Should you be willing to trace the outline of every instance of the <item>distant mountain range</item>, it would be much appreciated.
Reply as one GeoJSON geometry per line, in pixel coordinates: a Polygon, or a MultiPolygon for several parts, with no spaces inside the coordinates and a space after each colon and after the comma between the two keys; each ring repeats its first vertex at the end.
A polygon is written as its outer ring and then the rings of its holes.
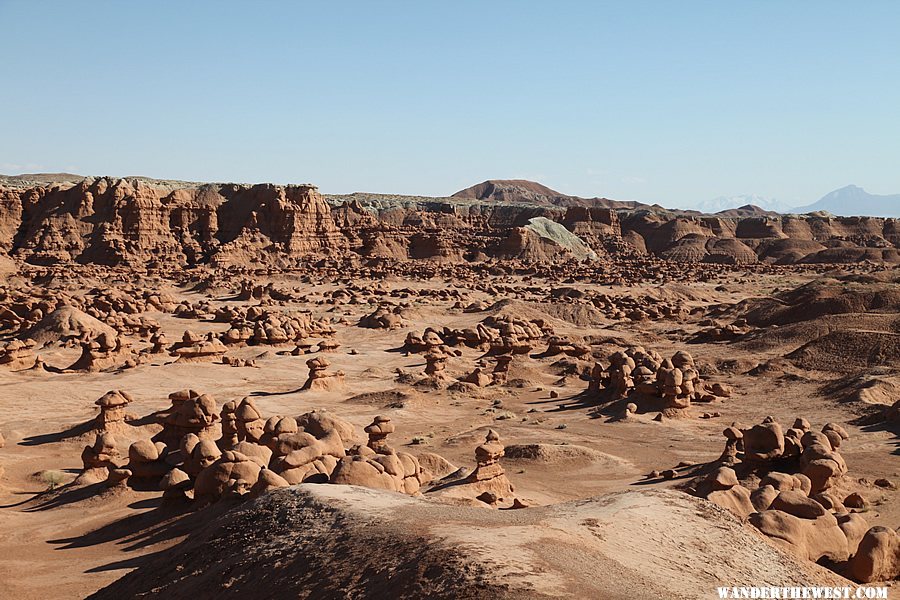
{"type": "Polygon", "coordinates": [[[857,216],[900,217],[900,194],[888,195],[869,194],[864,189],[854,185],[849,185],[828,194],[813,204],[798,207],[786,202],[754,195],[722,196],[714,199],[694,203],[689,208],[705,213],[714,214],[748,206],[755,206],[767,211],[782,213],[794,213],[827,212],[837,216],[857,216]]]}
{"type": "MultiPolygon", "coordinates": [[[[798,207],[795,203],[756,195],[723,196],[682,206],[686,210],[731,217],[773,214],[801,214],[813,212],[826,212],[838,216],[867,216],[900,218],[900,194],[890,195],[880,195],[870,194],[858,186],[850,185],[828,194],[813,204],[798,207]]],[[[562,206],[602,206],[610,208],[634,208],[663,209],[657,205],[652,206],[632,201],[617,201],[604,198],[581,198],[560,193],[536,182],[521,180],[489,180],[455,193],[453,197],[458,198],[512,202],[524,202],[562,206]]]]}
{"type": "Polygon", "coordinates": [[[698,211],[711,214],[747,206],[755,206],[767,211],[783,213],[791,211],[792,205],[788,203],[775,199],[762,197],[757,195],[739,195],[735,196],[722,196],[709,200],[701,201],[693,204],[688,208],[698,211]]]}
{"type": "Polygon", "coordinates": [[[825,211],[838,216],[853,216],[858,215],[900,218],[900,194],[886,195],[870,194],[860,187],[853,185],[849,185],[843,188],[833,191],[811,205],[793,209],[791,212],[803,213],[825,211]]]}

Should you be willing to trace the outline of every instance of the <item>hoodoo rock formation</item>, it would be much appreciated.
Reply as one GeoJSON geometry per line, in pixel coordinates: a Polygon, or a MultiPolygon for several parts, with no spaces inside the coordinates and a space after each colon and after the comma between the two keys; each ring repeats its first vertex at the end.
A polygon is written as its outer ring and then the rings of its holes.
{"type": "Polygon", "coordinates": [[[364,429],[368,436],[368,442],[365,446],[357,445],[350,449],[349,454],[338,462],[331,476],[330,483],[356,485],[400,492],[412,495],[418,494],[421,485],[429,481],[415,456],[404,452],[398,452],[386,442],[388,435],[394,432],[394,426],[389,417],[376,416],[374,421],[364,429]]]}
{"type": "Polygon", "coordinates": [[[847,431],[837,423],[827,423],[820,432],[813,431],[807,419],[797,418],[791,428],[785,430],[771,417],[745,430],[731,426],[725,430],[726,449],[719,461],[722,466],[693,482],[695,493],[728,510],[756,527],[776,545],[801,558],[844,565],[845,575],[863,583],[900,577],[900,552],[895,531],[878,526],[870,528],[866,520],[853,508],[862,508],[865,502],[857,491],[848,494],[847,465],[839,451],[843,442],[849,438],[847,431]]]}
{"type": "Polygon", "coordinates": [[[896,463],[900,406],[900,283],[896,220],[770,214],[752,207],[711,215],[560,194],[528,181],[491,181],[446,199],[360,194],[325,197],[311,186],[213,184],[60,176],[43,184],[39,176],[0,179],[0,422],[0,587],[9,597],[266,596],[396,598],[705,597],[718,585],[847,585],[900,579],[900,490],[896,463]]]}
{"type": "Polygon", "coordinates": [[[610,355],[606,364],[597,362],[592,369],[589,391],[604,401],[630,399],[635,406],[646,410],[659,409],[661,417],[676,417],[687,416],[692,402],[711,402],[731,395],[731,390],[723,384],[712,384],[702,381],[690,353],[678,350],[670,359],[664,359],[654,351],[647,351],[642,347],[633,347],[610,355]]]}

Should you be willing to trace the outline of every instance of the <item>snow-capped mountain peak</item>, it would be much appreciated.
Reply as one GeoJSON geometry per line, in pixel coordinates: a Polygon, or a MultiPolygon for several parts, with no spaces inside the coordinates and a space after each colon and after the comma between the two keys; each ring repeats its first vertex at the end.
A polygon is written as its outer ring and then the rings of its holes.
{"type": "Polygon", "coordinates": [[[776,199],[763,197],[758,195],[737,195],[735,196],[721,196],[710,200],[700,201],[692,204],[689,208],[711,214],[750,205],[756,206],[765,210],[777,212],[787,212],[792,205],[776,199]]]}

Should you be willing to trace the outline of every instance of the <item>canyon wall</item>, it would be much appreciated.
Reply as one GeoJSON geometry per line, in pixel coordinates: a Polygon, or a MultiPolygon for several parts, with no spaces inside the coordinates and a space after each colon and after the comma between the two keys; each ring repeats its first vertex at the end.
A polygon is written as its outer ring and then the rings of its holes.
{"type": "Polygon", "coordinates": [[[597,256],[652,254],[672,261],[742,263],[762,261],[783,264],[799,262],[837,263],[865,261],[900,263],[900,221],[893,219],[807,215],[729,217],[685,214],[654,208],[619,208],[596,206],[561,206],[548,203],[469,198],[422,198],[374,195],[324,196],[312,185],[189,184],[138,179],[88,178],[80,181],[0,187],[0,252],[36,265],[71,262],[106,264],[249,264],[288,265],[304,259],[353,256],[388,259],[424,259],[451,262],[494,258],[539,261],[570,259],[569,251],[528,223],[539,216],[559,223],[586,243],[597,256]]]}

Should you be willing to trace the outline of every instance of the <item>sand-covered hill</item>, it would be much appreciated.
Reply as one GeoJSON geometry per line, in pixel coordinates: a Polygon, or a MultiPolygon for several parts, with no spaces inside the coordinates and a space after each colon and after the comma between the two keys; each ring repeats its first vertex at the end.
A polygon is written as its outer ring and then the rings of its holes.
{"type": "Polygon", "coordinates": [[[710,598],[724,582],[737,586],[786,586],[802,581],[809,585],[846,585],[843,579],[811,563],[803,563],[782,552],[724,510],[678,492],[640,491],[626,492],[537,509],[500,511],[448,506],[386,492],[349,486],[302,485],[268,494],[251,505],[225,513],[176,546],[143,560],[136,570],[90,597],[98,599],[163,595],[196,599],[229,597],[280,598],[511,598],[526,599],[567,598],[710,598]]]}

